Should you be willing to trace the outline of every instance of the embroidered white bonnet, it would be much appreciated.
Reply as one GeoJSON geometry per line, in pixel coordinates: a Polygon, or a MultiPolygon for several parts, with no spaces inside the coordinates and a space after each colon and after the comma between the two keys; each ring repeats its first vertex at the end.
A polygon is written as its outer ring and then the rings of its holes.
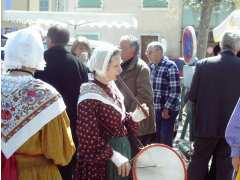
{"type": "Polygon", "coordinates": [[[103,46],[95,48],[90,59],[87,64],[88,68],[89,66],[90,71],[94,72],[94,71],[99,75],[104,75],[106,73],[107,69],[108,66],[111,58],[114,52],[114,51],[118,50],[118,48],[114,46],[108,45],[110,46],[103,46]]]}
{"type": "Polygon", "coordinates": [[[5,48],[4,70],[13,69],[19,69],[23,67],[33,68],[39,70],[44,70],[46,63],[44,59],[44,49],[42,40],[41,33],[39,29],[30,27],[22,30],[19,30],[14,36],[9,38],[7,41],[5,48]]]}

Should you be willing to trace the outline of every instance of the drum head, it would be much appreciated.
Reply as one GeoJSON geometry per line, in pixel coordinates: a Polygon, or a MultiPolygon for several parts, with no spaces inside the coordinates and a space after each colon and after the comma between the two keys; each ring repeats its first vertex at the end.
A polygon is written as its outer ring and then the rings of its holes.
{"type": "Polygon", "coordinates": [[[135,157],[133,161],[133,168],[132,166],[133,178],[135,180],[187,180],[187,176],[185,164],[183,160],[180,157],[177,152],[170,147],[162,144],[153,144],[143,148],[135,157]]]}

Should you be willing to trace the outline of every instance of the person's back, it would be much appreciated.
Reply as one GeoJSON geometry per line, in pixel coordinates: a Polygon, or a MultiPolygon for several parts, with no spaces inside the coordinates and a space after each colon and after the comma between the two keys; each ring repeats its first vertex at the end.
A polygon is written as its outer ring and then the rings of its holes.
{"type": "Polygon", "coordinates": [[[222,51],[217,57],[208,58],[197,63],[189,94],[189,99],[193,104],[193,127],[194,147],[194,151],[191,157],[191,161],[188,168],[188,180],[201,180],[207,177],[213,179],[223,179],[230,180],[232,175],[232,170],[230,155],[230,148],[224,137],[226,127],[235,105],[240,95],[240,85],[239,81],[240,73],[240,59],[236,56],[237,52],[240,48],[240,36],[237,34],[228,32],[224,34],[220,44],[222,51]],[[208,169],[209,162],[212,157],[212,165],[210,173],[208,169]]]}
{"type": "Polygon", "coordinates": [[[66,107],[60,94],[50,85],[33,77],[35,70],[43,70],[45,65],[43,58],[43,45],[40,37],[40,33],[33,29],[26,29],[18,32],[15,37],[9,39],[6,48],[6,59],[4,62],[4,69],[9,72],[1,76],[1,110],[2,114],[1,119],[2,149],[2,179],[9,179],[13,180],[18,179],[23,180],[30,179],[53,180],[58,180],[62,179],[56,165],[66,165],[70,162],[75,151],[75,147],[72,138],[71,131],[69,131],[70,123],[67,115],[65,111],[66,107]]]}
{"type": "Polygon", "coordinates": [[[69,39],[69,32],[61,26],[52,26],[48,31],[48,50],[46,50],[44,54],[44,58],[46,61],[47,65],[44,71],[38,71],[35,75],[35,77],[47,82],[56,88],[60,93],[63,97],[64,101],[67,106],[67,112],[69,116],[74,137],[75,137],[75,128],[74,121],[76,120],[77,108],[76,110],[78,96],[80,91],[80,86],[82,83],[87,81],[87,70],[85,66],[81,63],[77,61],[75,57],[64,48],[67,43],[69,39]]]}
{"type": "MultiPolygon", "coordinates": [[[[14,146],[20,146],[9,159],[16,158],[18,177],[19,180],[32,179],[62,179],[57,167],[57,165],[65,166],[70,162],[75,150],[74,144],[72,139],[72,135],[68,131],[70,124],[67,114],[64,110],[65,108],[62,98],[54,88],[47,84],[30,76],[17,77],[6,75],[2,75],[1,84],[2,82],[2,110],[3,114],[11,113],[11,119],[17,123],[6,124],[3,122],[8,116],[2,117],[2,126],[6,126],[2,132],[4,134],[7,142],[8,138],[13,138],[18,134],[21,138],[17,138],[12,142],[16,141],[14,146]],[[61,101],[64,109],[60,110],[55,105],[61,101]],[[11,111],[7,111],[8,108],[7,103],[12,105],[11,111]],[[54,107],[54,111],[50,110],[54,107]],[[47,114],[43,116],[43,112],[47,114]],[[18,129],[20,130],[14,130],[14,128],[18,129]],[[25,127],[24,124],[28,124],[25,127]]],[[[10,147],[11,140],[9,140],[10,144],[5,145],[10,147]]],[[[6,148],[6,152],[8,152],[8,148],[6,148]]]]}
{"type": "Polygon", "coordinates": [[[199,87],[201,87],[196,95],[197,99],[196,108],[197,108],[195,125],[194,134],[201,137],[223,137],[226,126],[237,99],[240,95],[240,83],[238,83],[240,75],[240,58],[236,57],[231,51],[223,51],[220,56],[216,56],[202,61],[198,63],[199,69],[199,74],[201,74],[199,81],[199,87]],[[210,106],[206,106],[207,103],[210,106]]]}
{"type": "MultiPolygon", "coordinates": [[[[69,41],[69,34],[68,30],[60,26],[54,26],[49,28],[47,36],[48,50],[44,52],[44,57],[46,61],[47,65],[44,71],[40,72],[40,71],[36,73],[36,77],[50,84],[56,88],[60,93],[62,95],[67,107],[67,112],[70,119],[71,128],[73,135],[74,141],[77,147],[77,142],[75,137],[75,125],[77,117],[77,102],[80,90],[80,87],[82,83],[87,81],[87,70],[85,66],[81,62],[77,61],[75,57],[67,51],[64,47],[69,41]]],[[[64,180],[68,180],[72,178],[72,174],[74,167],[74,158],[72,162],[68,166],[60,168],[61,174],[64,180]]]]}
{"type": "Polygon", "coordinates": [[[40,79],[50,84],[56,88],[63,97],[64,101],[67,106],[67,110],[69,117],[71,121],[71,125],[73,132],[75,129],[74,122],[76,118],[76,105],[80,90],[80,86],[82,83],[87,81],[87,75],[85,71],[85,67],[80,62],[76,61],[75,57],[70,53],[66,51],[63,47],[53,47],[44,52],[44,57],[47,63],[47,66],[44,71],[37,72],[35,77],[40,79]]]}

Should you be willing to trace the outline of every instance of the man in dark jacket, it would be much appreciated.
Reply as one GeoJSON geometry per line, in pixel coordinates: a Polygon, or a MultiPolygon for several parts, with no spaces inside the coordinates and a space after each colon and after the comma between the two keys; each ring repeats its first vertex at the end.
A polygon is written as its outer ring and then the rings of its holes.
{"type": "Polygon", "coordinates": [[[199,62],[196,67],[196,71],[194,75],[189,95],[190,100],[193,104],[194,120],[193,124],[194,146],[194,152],[189,167],[189,180],[204,180],[208,173],[208,165],[212,156],[215,161],[215,179],[218,180],[230,180],[231,178],[232,170],[230,154],[230,149],[224,138],[225,131],[228,121],[240,95],[240,59],[235,55],[240,48],[240,36],[233,33],[226,33],[222,39],[221,46],[222,51],[219,56],[208,58],[199,62]]]}
{"type": "MultiPolygon", "coordinates": [[[[72,133],[76,147],[77,147],[77,143],[76,138],[75,131],[77,115],[77,103],[80,90],[81,83],[88,81],[87,74],[87,70],[85,66],[80,62],[70,53],[63,47],[68,43],[69,39],[69,31],[66,29],[58,25],[55,26],[50,27],[47,34],[47,40],[48,50],[45,51],[44,56],[45,60],[47,64],[44,71],[40,71],[36,73],[36,77],[54,86],[63,97],[65,103],[67,107],[66,108],[68,116],[69,116],[72,133]]],[[[67,166],[63,167],[59,167],[62,176],[64,180],[71,180],[74,168],[75,158],[73,158],[72,162],[67,166]]]]}

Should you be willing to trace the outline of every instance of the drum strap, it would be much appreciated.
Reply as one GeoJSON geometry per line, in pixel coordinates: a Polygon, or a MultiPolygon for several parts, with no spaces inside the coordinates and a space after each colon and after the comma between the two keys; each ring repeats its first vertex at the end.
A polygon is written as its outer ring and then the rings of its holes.
{"type": "Polygon", "coordinates": [[[138,137],[130,132],[129,131],[128,137],[129,143],[130,141],[131,151],[131,155],[134,159],[134,157],[144,146],[140,140],[139,141],[138,137]]]}

